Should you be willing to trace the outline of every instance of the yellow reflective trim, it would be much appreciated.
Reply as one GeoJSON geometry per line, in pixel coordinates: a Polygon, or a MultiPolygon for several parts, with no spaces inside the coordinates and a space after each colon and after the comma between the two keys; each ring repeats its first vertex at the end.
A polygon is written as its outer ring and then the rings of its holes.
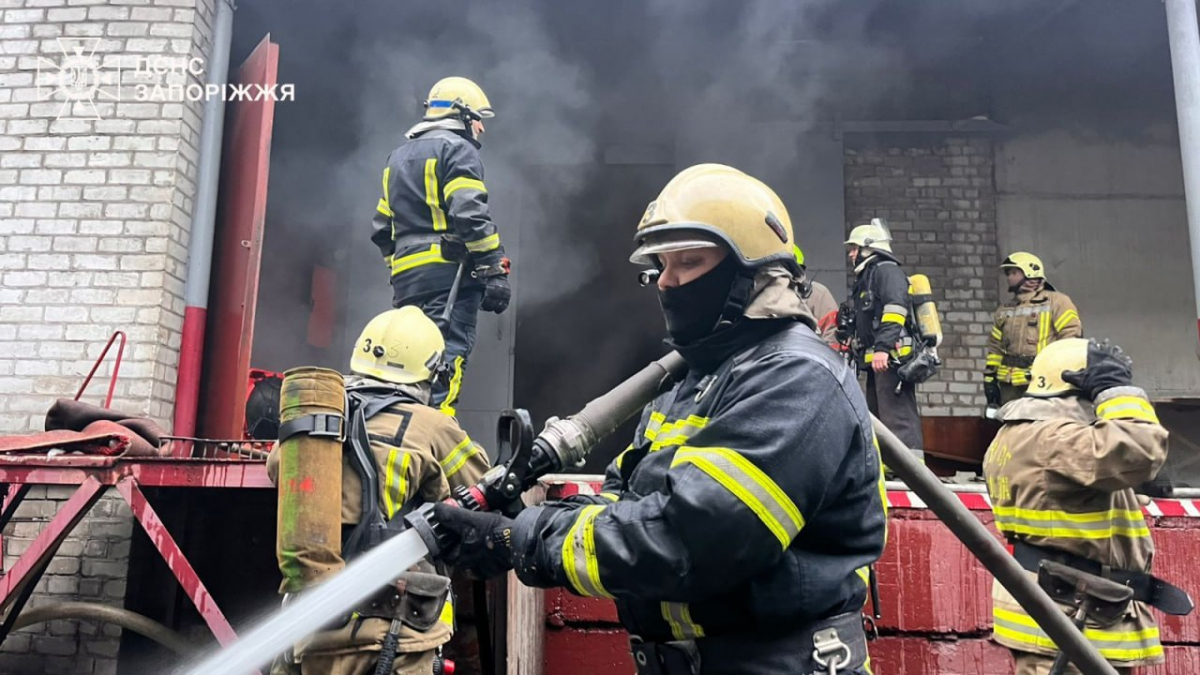
{"type": "Polygon", "coordinates": [[[444,197],[448,200],[453,193],[463,189],[474,189],[483,192],[487,192],[486,188],[483,182],[479,180],[467,177],[459,177],[450,181],[446,186],[444,192],[444,197]]]}
{"type": "Polygon", "coordinates": [[[479,452],[479,446],[474,443],[468,436],[456,446],[447,457],[441,460],[440,464],[444,471],[446,478],[449,478],[458,472],[465,465],[468,460],[479,452]]]}
{"type": "Polygon", "coordinates": [[[615,502],[619,500],[619,495],[612,493],[606,492],[597,493],[599,497],[615,502]]]}
{"type": "Polygon", "coordinates": [[[677,451],[672,463],[672,468],[690,462],[723,486],[753,511],[779,541],[783,549],[787,548],[795,536],[803,529],[805,522],[799,510],[788,496],[770,477],[749,461],[734,451],[726,448],[698,448],[686,446],[677,451]],[[735,473],[731,474],[727,469],[732,469],[735,473]]]}
{"type": "Polygon", "coordinates": [[[395,480],[396,476],[395,467],[395,463],[401,451],[397,448],[392,448],[389,451],[385,467],[385,485],[384,492],[385,512],[389,518],[397,511],[395,492],[395,480]]]}
{"type": "Polygon", "coordinates": [[[897,313],[889,312],[882,314],[881,323],[895,323],[903,325],[906,320],[905,316],[897,313]]]}
{"type": "Polygon", "coordinates": [[[381,198],[377,205],[377,211],[382,214],[390,218],[394,216],[386,200],[381,198]]]}
{"type": "Polygon", "coordinates": [[[656,452],[668,447],[683,445],[689,438],[697,433],[707,425],[710,418],[692,415],[687,418],[664,424],[657,431],[649,452],[656,452]]]}
{"type": "Polygon", "coordinates": [[[1056,510],[1042,510],[1024,509],[1013,506],[993,505],[993,511],[997,528],[1007,534],[1020,534],[1053,538],[1094,540],[1122,536],[1133,538],[1147,538],[1151,536],[1141,511],[1114,509],[1096,512],[1073,513],[1056,510]]]}
{"type": "Polygon", "coordinates": [[[397,258],[393,258],[391,264],[392,276],[426,264],[445,263],[449,262],[442,257],[440,250],[440,244],[432,244],[429,250],[422,251],[397,258]]]}
{"type": "Polygon", "coordinates": [[[439,408],[440,411],[449,416],[453,417],[456,412],[455,405],[460,392],[463,375],[463,367],[464,357],[459,356],[454,359],[454,374],[451,379],[448,390],[447,396],[439,408]]]}
{"type": "Polygon", "coordinates": [[[1051,318],[1049,312],[1041,312],[1038,316],[1038,335],[1037,352],[1039,353],[1044,349],[1048,342],[1049,338],[1051,322],[1051,318]]]}
{"type": "Polygon", "coordinates": [[[899,356],[906,356],[912,352],[912,346],[902,346],[895,352],[899,356]]]}
{"type": "Polygon", "coordinates": [[[1079,318],[1077,312],[1074,310],[1067,310],[1055,321],[1054,328],[1056,332],[1061,332],[1072,320],[1076,320],[1079,318]]]}
{"type": "Polygon", "coordinates": [[[1159,420],[1153,407],[1147,400],[1138,396],[1118,396],[1103,402],[1097,406],[1096,413],[1098,417],[1109,420],[1120,419],[1137,419],[1158,424],[1159,420]]]}
{"type": "Polygon", "coordinates": [[[864,585],[869,586],[869,567],[865,566],[855,570],[855,572],[863,581],[864,585]]]}
{"type": "Polygon", "coordinates": [[[444,212],[440,206],[440,202],[436,170],[437,158],[430,158],[426,160],[424,171],[424,181],[426,196],[426,202],[431,211],[432,224],[434,231],[445,231],[447,226],[444,212]]]}
{"type": "Polygon", "coordinates": [[[986,364],[989,366],[1001,366],[1003,358],[1001,354],[989,354],[986,359],[986,364]]]}
{"type": "Polygon", "coordinates": [[[500,238],[498,233],[496,233],[481,239],[466,243],[466,246],[469,251],[475,253],[485,252],[497,249],[500,244],[500,238]]]}
{"type": "Polygon", "coordinates": [[[663,618],[670,626],[674,637],[678,640],[690,640],[704,637],[705,633],[703,628],[692,619],[689,605],[685,603],[662,602],[660,606],[663,618]]]}
{"type": "Polygon", "coordinates": [[[386,467],[386,472],[384,496],[386,517],[390,520],[402,507],[407,495],[407,473],[411,458],[409,454],[393,447],[389,452],[386,467]],[[395,465],[398,457],[401,458],[399,472],[396,471],[395,465]]]}
{"type": "Polygon", "coordinates": [[[454,623],[454,611],[452,601],[448,595],[446,602],[445,602],[439,618],[439,622],[448,626],[453,627],[454,623]]]}
{"type": "Polygon", "coordinates": [[[652,441],[657,437],[660,428],[665,421],[665,415],[659,412],[652,412],[651,414],[644,433],[645,438],[652,441]]]}
{"type": "Polygon", "coordinates": [[[594,536],[594,520],[605,507],[596,505],[583,508],[565,537],[562,548],[562,564],[569,581],[575,590],[582,595],[589,597],[600,597],[613,598],[600,583],[594,536]]]}
{"type": "Polygon", "coordinates": [[[623,459],[626,454],[633,449],[633,444],[631,444],[616,457],[615,463],[619,470],[622,466],[623,459]]]}
{"type": "Polygon", "coordinates": [[[1001,328],[997,326],[993,326],[991,333],[992,338],[996,340],[1001,340],[1003,336],[1003,332],[1001,328]]]}
{"type": "MultiPolygon", "coordinates": [[[[1108,631],[1089,627],[1084,629],[1084,635],[1100,652],[1103,657],[1110,660],[1131,661],[1162,655],[1163,649],[1159,642],[1160,634],[1157,626],[1134,631],[1108,631]]],[[[994,607],[993,614],[995,621],[994,629],[996,634],[1014,641],[1046,649],[1057,649],[1055,643],[1045,634],[1032,617],[999,607],[994,607]]]]}
{"type": "MultiPolygon", "coordinates": [[[[383,196],[381,200],[382,209],[377,205],[377,210],[390,218],[395,216],[390,208],[389,180],[390,174],[390,166],[385,166],[382,176],[382,192],[383,196]]],[[[391,225],[391,236],[394,241],[396,235],[394,221],[391,225]]]]}

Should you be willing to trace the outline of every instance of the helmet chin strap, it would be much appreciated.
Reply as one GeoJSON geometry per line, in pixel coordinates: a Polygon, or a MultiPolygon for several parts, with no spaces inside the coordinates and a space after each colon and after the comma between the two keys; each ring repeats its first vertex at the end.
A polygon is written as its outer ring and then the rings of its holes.
{"type": "Polygon", "coordinates": [[[744,314],[745,310],[749,303],[754,289],[754,281],[757,271],[756,269],[740,269],[735,276],[725,302],[718,325],[723,322],[736,323],[744,314]]]}

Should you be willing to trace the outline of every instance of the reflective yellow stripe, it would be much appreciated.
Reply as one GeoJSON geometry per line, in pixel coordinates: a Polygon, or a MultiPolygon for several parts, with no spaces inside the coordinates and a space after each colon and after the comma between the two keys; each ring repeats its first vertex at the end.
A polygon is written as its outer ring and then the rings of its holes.
{"type": "Polygon", "coordinates": [[[986,365],[999,367],[1002,363],[1002,358],[1003,358],[1001,354],[989,354],[986,358],[986,365]]]}
{"type": "MultiPolygon", "coordinates": [[[[390,208],[389,180],[390,174],[390,166],[384,168],[382,176],[382,192],[383,196],[381,200],[381,205],[377,206],[377,210],[390,218],[395,216],[390,208]]],[[[391,237],[394,241],[396,235],[394,221],[391,225],[391,237]]]]}
{"type": "Polygon", "coordinates": [[[464,359],[461,355],[454,359],[454,372],[449,385],[447,396],[439,408],[440,411],[449,416],[454,416],[456,412],[455,406],[460,392],[463,375],[463,366],[464,359]]]}
{"type": "Polygon", "coordinates": [[[881,323],[895,323],[903,325],[905,323],[906,317],[903,315],[897,313],[887,312],[882,315],[881,323]]]}
{"type": "Polygon", "coordinates": [[[1078,320],[1078,313],[1074,310],[1067,310],[1055,321],[1054,328],[1056,332],[1060,332],[1073,320],[1078,320]]]}
{"type": "Polygon", "coordinates": [[[423,265],[439,263],[449,263],[441,255],[439,244],[434,244],[427,250],[392,259],[391,265],[392,276],[423,265]]]}
{"type": "Polygon", "coordinates": [[[658,412],[652,412],[644,433],[645,438],[652,441],[656,438],[660,428],[665,420],[665,415],[658,412]]]}
{"type": "Polygon", "coordinates": [[[382,214],[390,218],[395,216],[390,209],[386,200],[381,198],[377,205],[377,211],[382,214]]]}
{"type": "Polygon", "coordinates": [[[662,615],[669,625],[675,638],[679,640],[690,640],[704,637],[705,633],[703,628],[692,620],[689,604],[685,603],[662,602],[661,607],[662,615]]]}
{"type": "Polygon", "coordinates": [[[446,602],[445,602],[439,618],[439,622],[448,626],[453,627],[454,625],[454,613],[453,604],[451,599],[448,595],[446,602]]]}
{"type": "Polygon", "coordinates": [[[868,364],[872,363],[875,352],[872,350],[868,350],[864,355],[864,362],[868,364]]]}
{"type": "Polygon", "coordinates": [[[426,203],[430,207],[433,227],[434,231],[444,231],[447,227],[445,215],[440,206],[438,183],[436,172],[437,158],[430,158],[426,160],[424,171],[424,180],[426,195],[426,203]]]}
{"type": "Polygon", "coordinates": [[[863,581],[864,585],[869,586],[869,567],[865,566],[855,570],[855,572],[863,581]]]}
{"type": "Polygon", "coordinates": [[[1151,536],[1141,511],[1115,509],[1099,512],[1072,513],[1058,510],[1043,510],[1025,509],[1013,506],[993,505],[993,511],[997,528],[1007,534],[1020,534],[1053,538],[1094,540],[1122,536],[1132,538],[1147,538],[1151,536]]]}
{"type": "Polygon", "coordinates": [[[896,355],[901,357],[909,355],[912,351],[913,347],[909,345],[905,345],[894,351],[896,355]]]}
{"type": "Polygon", "coordinates": [[[683,445],[689,438],[705,427],[709,420],[708,418],[692,415],[685,419],[675,421],[664,424],[657,430],[649,452],[655,452],[668,447],[683,445]]]}
{"type": "Polygon", "coordinates": [[[1103,402],[1096,407],[1096,415],[1103,419],[1138,419],[1158,424],[1159,420],[1153,407],[1147,400],[1138,396],[1118,396],[1103,402]]]}
{"type": "Polygon", "coordinates": [[[483,192],[487,192],[486,188],[483,182],[479,180],[467,177],[459,177],[450,181],[446,186],[444,192],[444,197],[448,200],[453,193],[463,189],[474,189],[483,192]]]}
{"type": "Polygon", "coordinates": [[[468,460],[479,452],[479,447],[468,437],[459,443],[446,458],[442,459],[440,463],[444,471],[446,478],[449,478],[458,472],[465,465],[468,460]]]}
{"type": "Polygon", "coordinates": [[[388,520],[402,507],[407,494],[407,473],[410,461],[410,454],[393,447],[389,452],[386,464],[386,473],[384,494],[385,510],[388,520]],[[398,457],[400,457],[400,469],[397,473],[395,466],[398,457]]]}
{"type": "Polygon", "coordinates": [[[1001,340],[1003,336],[1002,329],[998,326],[993,326],[991,333],[991,337],[996,340],[1001,340]]]}
{"type": "Polygon", "coordinates": [[[1045,347],[1048,342],[1049,338],[1051,322],[1051,318],[1049,312],[1041,312],[1038,316],[1038,335],[1037,352],[1040,353],[1045,347]]]}
{"type": "Polygon", "coordinates": [[[597,505],[584,507],[569,531],[563,542],[562,555],[563,567],[571,584],[580,594],[590,597],[601,597],[612,598],[600,582],[595,544],[594,527],[594,520],[605,507],[597,505]]]}
{"type": "Polygon", "coordinates": [[[500,244],[499,234],[495,233],[482,239],[466,243],[466,246],[469,251],[475,253],[485,252],[497,249],[500,244]]]}
{"type": "Polygon", "coordinates": [[[690,462],[727,489],[744,504],[753,511],[779,541],[783,549],[787,548],[806,523],[798,508],[781,488],[766,474],[749,461],[734,451],[726,448],[698,448],[685,446],[675,453],[671,468],[690,462]]]}
{"type": "MultiPolygon", "coordinates": [[[[1084,628],[1084,635],[1100,652],[1104,658],[1117,661],[1132,661],[1163,655],[1162,649],[1158,627],[1150,627],[1141,630],[1133,631],[1109,631],[1092,628],[1084,628]]],[[[1020,613],[997,607],[993,609],[995,635],[1020,643],[1044,649],[1057,649],[1055,643],[1040,629],[1035,620],[1030,617],[1020,613]]]]}
{"type": "Polygon", "coordinates": [[[597,495],[600,497],[615,502],[619,500],[619,495],[612,493],[606,492],[602,492],[597,495]]]}

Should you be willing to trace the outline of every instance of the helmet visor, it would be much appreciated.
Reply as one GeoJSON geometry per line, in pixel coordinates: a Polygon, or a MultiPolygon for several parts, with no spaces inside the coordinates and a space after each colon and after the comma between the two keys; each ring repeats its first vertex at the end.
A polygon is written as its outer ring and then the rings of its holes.
{"type": "Polygon", "coordinates": [[[630,262],[641,265],[653,265],[657,263],[655,256],[662,253],[705,248],[718,248],[722,246],[714,241],[697,236],[690,232],[687,236],[668,239],[658,239],[654,241],[648,241],[639,246],[630,256],[630,262]]]}

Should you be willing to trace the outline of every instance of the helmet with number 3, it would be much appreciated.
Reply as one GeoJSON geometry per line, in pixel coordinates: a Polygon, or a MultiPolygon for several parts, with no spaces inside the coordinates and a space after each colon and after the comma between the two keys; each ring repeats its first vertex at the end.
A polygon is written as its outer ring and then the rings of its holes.
{"type": "Polygon", "coordinates": [[[445,348],[444,338],[435,323],[415,305],[384,311],[369,322],[356,342],[350,363],[351,372],[398,384],[408,384],[433,380],[441,365],[445,348]]]}

